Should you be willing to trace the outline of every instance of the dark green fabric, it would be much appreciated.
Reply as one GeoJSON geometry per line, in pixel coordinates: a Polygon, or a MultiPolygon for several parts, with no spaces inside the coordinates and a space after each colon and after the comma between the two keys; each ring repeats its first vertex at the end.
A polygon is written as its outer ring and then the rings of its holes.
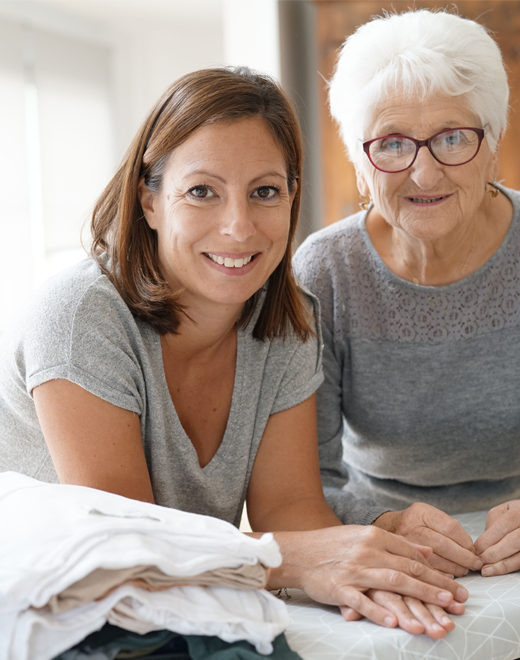
{"type": "Polygon", "coordinates": [[[268,656],[260,655],[252,645],[244,641],[228,643],[217,637],[188,635],[182,636],[165,630],[152,632],[145,635],[140,635],[107,623],[102,629],[91,634],[73,648],[57,657],[53,660],[87,660],[95,655],[99,660],[103,657],[114,659],[121,650],[143,649],[144,655],[138,660],[267,660],[301,660],[300,656],[289,648],[284,634],[279,635],[273,642],[274,652],[268,656]]]}
{"type": "Polygon", "coordinates": [[[110,660],[118,656],[121,651],[127,651],[139,649],[143,649],[143,656],[160,646],[164,646],[178,634],[165,630],[155,631],[142,635],[112,625],[107,623],[103,628],[89,635],[81,642],[68,651],[61,654],[53,660],[83,660],[96,653],[100,659],[103,655],[110,660]]]}
{"type": "Polygon", "coordinates": [[[192,660],[256,660],[268,658],[272,660],[301,660],[300,656],[289,648],[284,634],[280,634],[273,642],[274,651],[271,655],[267,656],[259,654],[252,645],[244,641],[229,643],[223,641],[217,637],[195,636],[190,636],[186,635],[185,638],[188,643],[189,651],[192,660]]]}

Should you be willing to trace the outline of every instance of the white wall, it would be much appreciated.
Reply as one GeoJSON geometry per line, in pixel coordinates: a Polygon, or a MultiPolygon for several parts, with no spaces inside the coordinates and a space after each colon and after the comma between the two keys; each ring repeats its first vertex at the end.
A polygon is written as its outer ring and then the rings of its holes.
{"type": "MultiPolygon", "coordinates": [[[[191,0],[187,2],[152,0],[0,0],[0,148],[3,156],[0,167],[0,334],[15,310],[44,279],[84,256],[79,235],[96,199],[109,179],[150,107],[170,83],[187,71],[224,64],[221,0],[191,0]]],[[[88,245],[88,231],[83,235],[88,245]]]]}
{"type": "Polygon", "coordinates": [[[257,70],[268,73],[277,79],[281,81],[280,45],[278,0],[224,0],[223,11],[224,56],[226,65],[245,65],[257,70]]]}
{"type": "Polygon", "coordinates": [[[172,82],[187,72],[210,66],[247,65],[281,79],[278,0],[0,0],[0,147],[3,156],[0,171],[0,335],[12,313],[44,279],[84,256],[80,236],[83,225],[83,238],[88,248],[88,218],[94,203],[117,166],[150,107],[172,82]]]}

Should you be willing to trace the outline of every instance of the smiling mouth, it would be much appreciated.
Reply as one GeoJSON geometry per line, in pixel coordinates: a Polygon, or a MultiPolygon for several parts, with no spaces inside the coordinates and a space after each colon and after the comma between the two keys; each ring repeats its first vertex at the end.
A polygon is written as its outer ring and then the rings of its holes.
{"type": "Polygon", "coordinates": [[[422,198],[408,197],[407,199],[414,203],[427,204],[438,202],[448,197],[448,195],[443,195],[443,196],[427,198],[422,198]]]}
{"type": "Polygon", "coordinates": [[[255,255],[250,256],[242,258],[235,259],[228,257],[224,257],[210,253],[204,253],[207,257],[216,263],[224,266],[227,268],[241,268],[247,264],[257,256],[255,255]]]}

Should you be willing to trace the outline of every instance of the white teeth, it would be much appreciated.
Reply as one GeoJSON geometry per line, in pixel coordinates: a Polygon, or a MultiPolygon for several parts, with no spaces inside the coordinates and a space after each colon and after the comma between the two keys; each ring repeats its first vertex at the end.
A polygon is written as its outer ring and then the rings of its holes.
{"type": "Polygon", "coordinates": [[[205,253],[210,259],[219,264],[229,268],[239,268],[245,265],[251,261],[252,256],[242,258],[238,259],[234,259],[229,257],[223,257],[209,253],[205,253]]]}

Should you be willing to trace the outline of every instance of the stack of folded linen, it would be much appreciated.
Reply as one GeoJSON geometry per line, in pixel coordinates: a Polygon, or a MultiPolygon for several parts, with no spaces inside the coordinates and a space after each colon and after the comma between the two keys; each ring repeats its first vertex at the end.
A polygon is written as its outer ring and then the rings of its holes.
{"type": "Polygon", "coordinates": [[[279,549],[270,533],[257,540],[247,536],[225,521],[166,508],[79,486],[48,484],[11,472],[0,474],[0,658],[11,660],[50,660],[72,647],[108,622],[132,632],[143,634],[159,630],[167,630],[185,635],[210,635],[228,642],[244,640],[254,645],[259,653],[269,654],[274,640],[290,623],[284,603],[261,588],[266,584],[266,567],[277,567],[281,561],[279,549]]]}

